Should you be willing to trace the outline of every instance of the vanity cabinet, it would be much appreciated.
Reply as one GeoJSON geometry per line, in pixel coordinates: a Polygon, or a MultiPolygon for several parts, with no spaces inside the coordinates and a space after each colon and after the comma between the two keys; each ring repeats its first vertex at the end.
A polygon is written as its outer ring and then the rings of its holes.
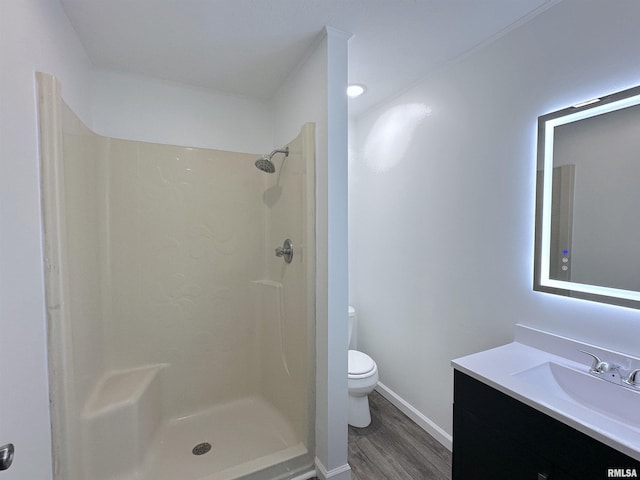
{"type": "Polygon", "coordinates": [[[635,478],[640,475],[640,462],[489,386],[459,371],[454,369],[453,476],[453,480],[602,480],[610,478],[635,478]]]}

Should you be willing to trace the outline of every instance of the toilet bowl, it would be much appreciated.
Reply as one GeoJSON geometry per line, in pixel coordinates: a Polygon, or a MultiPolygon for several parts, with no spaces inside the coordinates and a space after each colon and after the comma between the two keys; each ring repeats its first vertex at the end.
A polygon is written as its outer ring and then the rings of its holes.
{"type": "Polygon", "coordinates": [[[349,350],[348,355],[348,392],[349,396],[348,419],[348,423],[353,426],[360,428],[368,426],[371,422],[370,410],[368,396],[374,389],[377,384],[379,378],[377,365],[370,357],[362,352],[354,350],[349,350]]]}
{"type": "Polygon", "coordinates": [[[371,422],[370,410],[368,396],[374,389],[377,384],[379,378],[377,365],[373,359],[365,353],[355,350],[356,334],[355,336],[357,319],[354,307],[349,307],[349,339],[348,364],[348,423],[355,427],[362,428],[368,426],[371,422]]]}

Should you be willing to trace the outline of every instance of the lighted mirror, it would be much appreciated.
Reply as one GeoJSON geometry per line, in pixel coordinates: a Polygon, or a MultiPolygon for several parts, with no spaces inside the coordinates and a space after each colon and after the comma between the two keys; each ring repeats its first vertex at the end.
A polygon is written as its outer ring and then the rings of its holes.
{"type": "Polygon", "coordinates": [[[538,117],[538,158],[534,290],[640,308],[640,86],[592,100],[538,117]]]}

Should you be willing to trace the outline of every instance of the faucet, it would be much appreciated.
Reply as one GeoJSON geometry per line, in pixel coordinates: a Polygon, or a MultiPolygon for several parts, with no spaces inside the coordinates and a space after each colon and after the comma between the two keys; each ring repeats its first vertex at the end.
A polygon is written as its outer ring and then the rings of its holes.
{"type": "Polygon", "coordinates": [[[584,350],[578,350],[581,352],[591,356],[593,360],[592,364],[589,370],[589,372],[596,375],[600,375],[607,372],[611,370],[619,370],[619,366],[615,365],[611,365],[607,362],[601,360],[599,357],[592,353],[584,350]]]}
{"type": "Polygon", "coordinates": [[[588,351],[580,350],[580,352],[590,355],[593,359],[593,361],[589,371],[592,375],[597,376],[605,380],[618,385],[622,385],[624,375],[622,374],[620,366],[602,360],[596,355],[588,351]]]}
{"type": "Polygon", "coordinates": [[[591,356],[593,361],[589,369],[589,373],[616,384],[636,389],[640,389],[640,368],[631,371],[625,375],[622,369],[619,365],[613,364],[602,360],[596,355],[587,351],[581,350],[579,351],[591,356]]]}

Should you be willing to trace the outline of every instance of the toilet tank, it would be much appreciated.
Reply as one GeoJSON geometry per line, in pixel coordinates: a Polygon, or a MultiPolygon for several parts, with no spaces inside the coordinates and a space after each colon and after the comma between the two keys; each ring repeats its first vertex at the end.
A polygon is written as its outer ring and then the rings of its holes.
{"type": "Polygon", "coordinates": [[[349,340],[348,348],[351,350],[357,350],[357,317],[356,312],[354,307],[350,306],[348,308],[348,342],[349,340]]]}

